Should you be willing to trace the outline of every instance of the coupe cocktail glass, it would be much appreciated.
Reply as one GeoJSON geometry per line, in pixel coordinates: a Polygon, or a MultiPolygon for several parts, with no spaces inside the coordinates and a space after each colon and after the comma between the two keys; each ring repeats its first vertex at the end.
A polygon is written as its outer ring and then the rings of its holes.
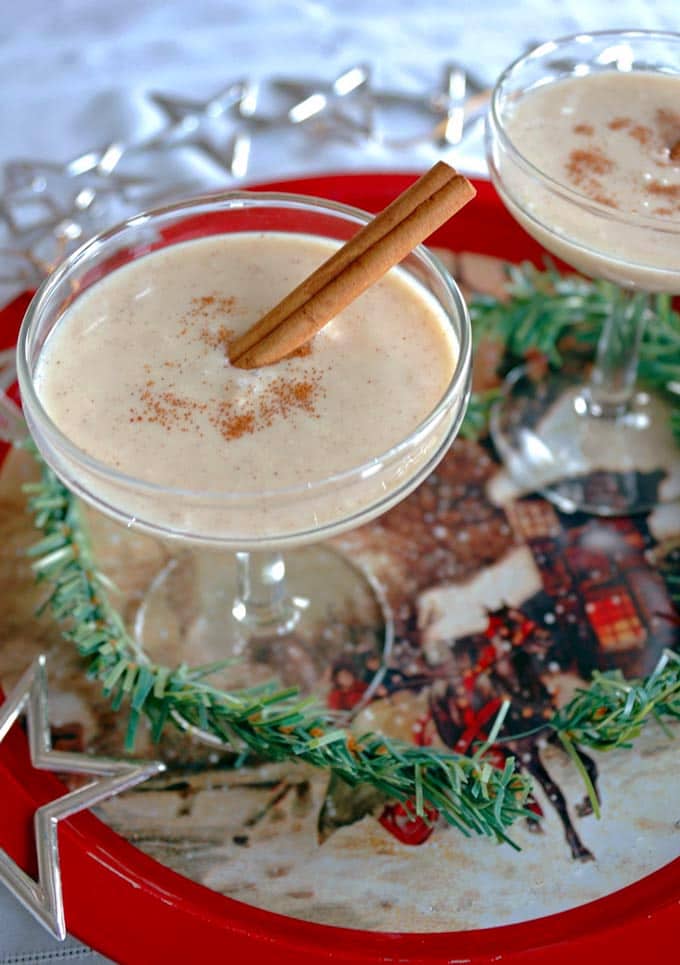
{"type": "MultiPolygon", "coordinates": [[[[539,112],[548,87],[565,82],[582,85],[595,74],[607,71],[627,76],[626,85],[648,73],[677,85],[677,104],[680,109],[680,35],[635,31],[610,31],[569,37],[545,43],[513,63],[500,77],[494,89],[487,130],[488,161],[493,182],[510,213],[540,244],[586,276],[615,282],[620,288],[612,290],[612,309],[602,331],[590,379],[578,384],[558,372],[536,380],[519,371],[512,373],[492,421],[493,438],[510,472],[523,489],[540,490],[566,512],[580,510],[605,515],[646,511],[659,502],[676,500],[680,494],[680,452],[669,427],[674,387],[670,377],[666,398],[635,388],[640,345],[650,314],[650,293],[680,294],[680,208],[659,214],[661,200],[680,194],[680,165],[671,155],[675,134],[666,132],[667,147],[654,147],[656,158],[646,146],[655,133],[627,121],[626,86],[607,126],[610,141],[623,128],[632,149],[640,151],[640,178],[658,186],[644,210],[611,201],[599,187],[613,159],[589,148],[593,131],[586,103],[583,115],[568,118],[579,137],[545,139],[541,158],[516,125],[517,109],[536,103],[536,126],[549,120],[539,112]],[[568,177],[569,171],[582,176],[589,191],[568,177]]],[[[680,142],[680,113],[662,112],[667,129],[676,125],[680,142]]]]}
{"type": "Polygon", "coordinates": [[[253,685],[274,677],[307,691],[324,690],[332,672],[351,671],[357,658],[362,657],[364,698],[379,681],[392,640],[389,610],[379,588],[357,564],[323,541],[369,521],[400,501],[423,480],[445,454],[463,418],[470,385],[470,328],[466,306],[453,280],[421,245],[400,265],[428,299],[437,299],[458,350],[450,381],[436,405],[408,436],[368,461],[332,475],[287,488],[277,488],[275,477],[263,491],[202,491],[191,488],[191,466],[187,466],[187,488],[168,488],[119,471],[89,455],[68,438],[48,414],[36,389],[35,374],[43,348],[72,301],[118,268],[163,247],[210,236],[246,232],[286,232],[345,242],[370,218],[366,213],[339,204],[293,195],[241,192],[189,201],[138,216],[90,241],[58,268],[43,285],[30,306],[18,342],[18,371],[26,420],[41,454],[68,487],[91,505],[128,526],[171,542],[174,556],[153,581],[135,619],[135,631],[143,651],[159,662],[170,653],[175,660],[201,664],[237,657],[218,681],[225,686],[253,685]],[[347,607],[355,614],[348,631],[347,607]]]}

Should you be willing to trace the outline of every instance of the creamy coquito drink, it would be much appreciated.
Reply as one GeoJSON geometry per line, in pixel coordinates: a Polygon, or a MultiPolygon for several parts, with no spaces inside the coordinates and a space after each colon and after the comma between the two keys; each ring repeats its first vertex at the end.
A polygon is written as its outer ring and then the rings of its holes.
{"type": "MultiPolygon", "coordinates": [[[[510,65],[498,79],[492,95],[487,128],[487,153],[492,180],[510,213],[544,247],[587,277],[612,281],[619,287],[597,289],[602,301],[601,326],[592,368],[579,376],[554,357],[555,366],[541,375],[526,369],[513,372],[491,422],[494,441],[514,479],[526,490],[538,489],[568,513],[578,510],[607,515],[646,512],[658,503],[677,500],[680,489],[680,454],[671,429],[673,378],[659,379],[659,391],[635,391],[640,348],[647,353],[648,373],[673,347],[673,339],[659,334],[666,324],[651,293],[680,294],[680,35],[633,30],[593,32],[545,42],[510,65]]],[[[564,319],[594,321],[577,285],[572,297],[565,299],[564,319]]],[[[537,348],[542,348],[543,331],[537,334],[537,348]]],[[[564,290],[557,285],[556,300],[564,290]]]]}
{"type": "MultiPolygon", "coordinates": [[[[464,301],[450,276],[412,236],[426,237],[473,189],[452,169],[435,166],[375,218],[344,205],[287,193],[234,192],[190,200],[140,215],[94,238],[51,274],[29,307],[18,341],[17,366],[26,421],[42,455],[69,489],[127,526],[174,540],[177,546],[153,577],[131,624],[138,647],[156,663],[228,664],[213,681],[229,688],[276,680],[325,693],[335,659],[365,662],[366,700],[379,681],[394,637],[391,613],[381,587],[356,561],[321,541],[374,518],[405,497],[440,462],[462,421],[470,385],[470,324],[464,301]],[[313,334],[291,347],[286,321],[286,351],[268,364],[245,369],[232,362],[236,339],[305,286],[331,265],[335,275],[327,289],[343,296],[313,334]],[[378,257],[385,271],[366,280],[365,263],[353,256],[361,248],[373,273],[378,257]]],[[[221,738],[201,731],[202,739],[221,744],[221,738]]]]}
{"type": "MultiPolygon", "coordinates": [[[[77,448],[118,473],[159,488],[141,503],[128,493],[128,514],[188,531],[205,526],[195,518],[191,501],[164,494],[165,490],[221,494],[265,495],[233,506],[216,505],[210,513],[211,532],[228,539],[244,536],[267,539],[343,521],[376,500],[386,502],[426,467],[452,427],[446,412],[391,473],[384,475],[377,460],[416,432],[446,395],[458,361],[458,343],[447,315],[435,297],[407,271],[394,269],[351,304],[294,357],[264,368],[245,370],[229,364],[226,348],[230,339],[244,331],[339,246],[332,240],[285,232],[242,232],[204,238],[164,247],[106,275],[71,303],[43,345],[34,374],[35,391],[49,417],[77,448]],[[363,467],[358,477],[316,494],[314,485],[363,467]],[[297,489],[300,493],[290,501],[276,495],[297,489]]],[[[98,483],[104,503],[117,500],[104,481],[98,483]]]]}
{"type": "Polygon", "coordinates": [[[537,86],[507,105],[505,128],[514,149],[500,164],[501,192],[512,213],[544,246],[587,275],[607,278],[623,285],[650,291],[679,292],[680,246],[670,232],[680,219],[680,75],[635,71],[604,70],[537,86]],[[551,183],[537,179],[537,171],[551,183]]]}

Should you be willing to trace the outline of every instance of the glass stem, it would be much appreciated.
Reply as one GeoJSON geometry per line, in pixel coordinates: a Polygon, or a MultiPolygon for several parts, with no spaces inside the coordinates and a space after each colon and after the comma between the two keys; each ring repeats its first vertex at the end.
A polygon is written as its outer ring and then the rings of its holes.
{"type": "Polygon", "coordinates": [[[240,552],[236,554],[238,575],[236,596],[232,610],[234,617],[250,635],[282,635],[290,632],[298,621],[299,611],[287,590],[285,563],[282,554],[274,552],[258,552],[252,553],[240,552]]]}
{"type": "Polygon", "coordinates": [[[605,322],[598,344],[595,365],[591,375],[588,391],[588,406],[590,414],[597,417],[611,418],[625,413],[634,392],[638,365],[640,345],[648,315],[650,296],[646,293],[615,289],[612,296],[613,302],[612,310],[605,322]]]}

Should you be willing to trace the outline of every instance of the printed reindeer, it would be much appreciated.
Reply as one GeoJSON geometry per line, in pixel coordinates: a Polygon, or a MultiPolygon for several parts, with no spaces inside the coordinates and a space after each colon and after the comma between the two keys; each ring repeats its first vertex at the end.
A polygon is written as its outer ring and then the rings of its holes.
{"type": "MultiPolygon", "coordinates": [[[[550,775],[540,757],[541,744],[546,738],[545,724],[554,714],[556,707],[552,696],[543,679],[550,649],[550,634],[525,616],[519,609],[505,606],[490,613],[485,633],[462,639],[454,645],[448,676],[433,685],[430,700],[431,715],[439,736],[447,745],[460,752],[470,752],[475,744],[485,739],[504,700],[509,699],[510,705],[500,734],[501,742],[493,747],[492,756],[500,766],[508,755],[515,756],[520,767],[528,772],[540,785],[559,816],[573,857],[579,860],[592,860],[593,855],[581,840],[571,820],[563,792],[550,775]]],[[[597,793],[597,769],[594,761],[580,750],[579,755],[597,793]]],[[[587,798],[576,808],[580,816],[590,812],[590,803],[587,798]]],[[[537,802],[532,800],[529,807],[540,817],[542,812],[537,802]]],[[[531,823],[532,830],[541,830],[537,819],[531,823]]],[[[546,739],[554,741],[554,734],[546,739]]]]}

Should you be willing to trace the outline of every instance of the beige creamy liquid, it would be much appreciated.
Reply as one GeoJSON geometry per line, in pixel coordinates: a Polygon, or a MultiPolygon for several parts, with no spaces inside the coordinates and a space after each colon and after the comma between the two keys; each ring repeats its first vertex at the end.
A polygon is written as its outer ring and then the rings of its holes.
{"type": "Polygon", "coordinates": [[[671,158],[671,151],[680,138],[680,76],[642,72],[603,71],[539,86],[517,101],[507,122],[508,136],[519,152],[544,175],[582,195],[585,202],[580,206],[554,190],[548,190],[510,159],[502,161],[501,174],[514,215],[547,247],[585,273],[652,290],[680,292],[680,149],[671,158]],[[636,227],[631,222],[641,218],[655,218],[654,226],[636,227]],[[589,200],[604,205],[604,213],[593,213],[589,200]],[[520,206],[511,204],[513,196],[520,206]],[[605,216],[608,209],[615,218],[605,216]]]}
{"type": "MultiPolygon", "coordinates": [[[[457,346],[447,318],[436,300],[402,270],[393,270],[316,335],[310,354],[250,372],[229,365],[225,349],[228,338],[245,330],[335,250],[335,242],[285,233],[247,233],[201,239],[168,247],[119,269],[84,293],[69,307],[44,347],[34,376],[38,395],[55,424],[81,449],[122,473],[165,487],[220,493],[250,493],[304,486],[368,463],[408,437],[435,408],[447,389],[456,364],[457,346]]],[[[304,495],[291,505],[260,499],[235,521],[213,511],[214,525],[262,536],[328,522],[338,515],[359,511],[362,503],[385,495],[385,486],[398,485],[432,453],[425,444],[391,483],[381,482],[378,494],[366,481],[345,502],[352,487],[341,487],[317,503],[304,495]],[[312,506],[311,519],[303,520],[303,502],[312,506]]],[[[191,517],[190,501],[156,497],[157,515],[184,530],[205,526],[191,517]]],[[[130,514],[153,522],[154,510],[130,505],[130,514]]],[[[104,497],[113,504],[130,500],[107,492],[104,497]]]]}

